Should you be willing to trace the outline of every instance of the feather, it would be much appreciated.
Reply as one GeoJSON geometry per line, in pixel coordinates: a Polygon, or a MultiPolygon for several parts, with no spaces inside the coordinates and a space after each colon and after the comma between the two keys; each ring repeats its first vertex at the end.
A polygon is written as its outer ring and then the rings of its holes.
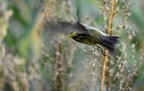
{"type": "Polygon", "coordinates": [[[100,44],[106,48],[107,48],[110,53],[110,54],[114,54],[115,50],[115,44],[118,43],[119,39],[119,37],[117,36],[101,36],[103,37],[99,37],[98,41],[99,39],[99,44],[100,44]]]}
{"type": "Polygon", "coordinates": [[[78,22],[74,23],[66,22],[59,22],[49,21],[44,24],[44,28],[45,32],[44,33],[48,32],[49,35],[54,36],[58,36],[60,33],[60,35],[64,35],[70,37],[72,37],[76,35],[77,34],[86,34],[91,35],[92,33],[88,30],[84,27],[86,26],[84,26],[78,22]]]}

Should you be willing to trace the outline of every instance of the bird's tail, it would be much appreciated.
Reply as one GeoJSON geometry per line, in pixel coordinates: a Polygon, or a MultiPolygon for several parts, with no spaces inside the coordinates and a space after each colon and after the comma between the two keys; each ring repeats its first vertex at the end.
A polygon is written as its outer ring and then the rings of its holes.
{"type": "Polygon", "coordinates": [[[100,44],[106,48],[106,50],[107,48],[110,54],[114,54],[115,50],[115,44],[118,43],[119,39],[119,37],[117,36],[102,36],[104,37],[100,37],[99,40],[99,44],[100,44]]]}

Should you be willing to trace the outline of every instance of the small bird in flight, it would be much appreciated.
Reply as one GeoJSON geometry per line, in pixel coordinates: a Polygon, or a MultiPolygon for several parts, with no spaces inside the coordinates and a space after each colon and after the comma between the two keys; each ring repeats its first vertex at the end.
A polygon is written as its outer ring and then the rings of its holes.
{"type": "MultiPolygon", "coordinates": [[[[93,46],[98,46],[100,49],[101,47],[97,45],[100,45],[104,47],[108,50],[110,54],[113,54],[115,50],[115,44],[119,41],[119,37],[117,36],[107,36],[106,34],[99,30],[93,27],[89,27],[78,22],[78,21],[74,23],[68,22],[57,22],[59,21],[55,22],[49,21],[44,24],[44,30],[48,32],[49,34],[60,35],[58,34],[63,34],[70,38],[71,38],[76,41],[82,43],[87,44],[93,46]]],[[[103,55],[103,50],[102,53],[103,55]]]]}

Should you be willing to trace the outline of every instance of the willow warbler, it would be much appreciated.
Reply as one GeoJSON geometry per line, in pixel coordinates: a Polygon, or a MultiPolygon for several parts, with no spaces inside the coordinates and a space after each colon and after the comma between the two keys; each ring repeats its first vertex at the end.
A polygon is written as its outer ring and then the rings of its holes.
{"type": "Polygon", "coordinates": [[[55,35],[58,34],[63,34],[76,41],[82,43],[87,44],[93,46],[101,45],[109,50],[109,52],[113,54],[115,50],[115,47],[114,47],[117,42],[119,41],[119,37],[117,36],[107,36],[106,34],[99,30],[93,27],[89,27],[78,22],[73,23],[69,22],[46,22],[44,25],[45,30],[49,32],[50,33],[54,33],[55,35]]]}

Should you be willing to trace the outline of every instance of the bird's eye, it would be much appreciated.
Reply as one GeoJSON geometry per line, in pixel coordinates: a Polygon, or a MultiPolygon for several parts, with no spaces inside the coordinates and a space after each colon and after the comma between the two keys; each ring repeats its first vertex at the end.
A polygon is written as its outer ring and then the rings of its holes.
{"type": "Polygon", "coordinates": [[[85,36],[81,35],[77,35],[78,38],[83,38],[85,36]]]}

